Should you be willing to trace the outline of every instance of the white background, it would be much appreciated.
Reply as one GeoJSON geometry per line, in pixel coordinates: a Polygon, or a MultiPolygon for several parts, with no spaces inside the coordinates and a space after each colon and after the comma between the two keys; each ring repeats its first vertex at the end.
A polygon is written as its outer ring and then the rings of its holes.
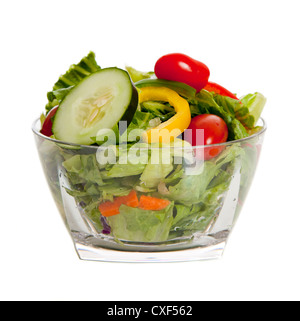
{"type": "Polygon", "coordinates": [[[300,196],[299,151],[300,84],[299,13],[297,0],[208,1],[194,0],[111,1],[71,0],[17,1],[11,0],[0,3],[0,36],[1,148],[0,167],[1,171],[0,244],[0,300],[192,300],[300,300],[300,221],[299,200],[300,196]],[[31,130],[32,121],[41,114],[46,102],[46,93],[70,64],[77,62],[91,50],[95,51],[98,63],[103,67],[131,65],[145,71],[152,70],[156,60],[162,55],[172,52],[183,52],[207,64],[211,72],[211,80],[219,83],[241,96],[251,92],[260,91],[269,99],[263,114],[269,125],[258,170],[244,208],[221,260],[184,263],[152,264],[133,264],[86,262],[78,259],[71,240],[54,205],[42,173],[31,130]]]}

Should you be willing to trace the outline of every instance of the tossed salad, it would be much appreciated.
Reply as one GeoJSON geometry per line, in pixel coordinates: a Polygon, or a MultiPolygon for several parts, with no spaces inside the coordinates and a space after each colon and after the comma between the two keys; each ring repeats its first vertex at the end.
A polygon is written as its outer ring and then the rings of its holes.
{"type": "Polygon", "coordinates": [[[263,128],[257,124],[267,99],[260,93],[249,94],[239,98],[219,84],[210,81],[210,71],[206,65],[183,54],[169,54],[158,59],[152,71],[143,72],[127,66],[124,70],[116,67],[102,68],[97,64],[94,52],[90,53],[61,76],[47,95],[48,101],[41,117],[41,134],[53,138],[61,157],[61,169],[68,181],[67,193],[72,196],[99,235],[109,235],[119,241],[148,242],[161,242],[182,237],[191,237],[193,233],[207,230],[216,217],[229,187],[238,161],[243,163],[241,170],[241,188],[239,196],[241,202],[246,191],[256,158],[256,149],[251,146],[224,143],[243,139],[258,132],[263,128]]]}

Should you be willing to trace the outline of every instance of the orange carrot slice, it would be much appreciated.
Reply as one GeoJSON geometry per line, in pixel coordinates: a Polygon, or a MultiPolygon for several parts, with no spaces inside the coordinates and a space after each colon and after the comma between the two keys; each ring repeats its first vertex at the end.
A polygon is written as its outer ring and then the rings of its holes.
{"type": "Polygon", "coordinates": [[[116,198],[116,202],[121,206],[122,204],[126,205],[130,207],[138,207],[139,203],[139,202],[136,191],[134,190],[133,190],[126,196],[121,196],[116,198]]]}
{"type": "Polygon", "coordinates": [[[170,201],[162,199],[156,198],[149,196],[142,195],[140,198],[139,206],[138,207],[145,210],[152,210],[157,211],[165,209],[170,203],[170,201]]]}
{"type": "Polygon", "coordinates": [[[99,205],[99,210],[103,216],[107,217],[119,214],[119,209],[122,204],[126,205],[130,207],[138,207],[139,203],[138,197],[137,196],[136,191],[132,190],[127,196],[124,196],[116,197],[113,202],[109,201],[107,201],[99,205]]]}
{"type": "Polygon", "coordinates": [[[108,201],[105,202],[99,205],[99,210],[103,216],[107,217],[112,216],[118,214],[119,214],[119,209],[120,205],[114,202],[108,201]]]}

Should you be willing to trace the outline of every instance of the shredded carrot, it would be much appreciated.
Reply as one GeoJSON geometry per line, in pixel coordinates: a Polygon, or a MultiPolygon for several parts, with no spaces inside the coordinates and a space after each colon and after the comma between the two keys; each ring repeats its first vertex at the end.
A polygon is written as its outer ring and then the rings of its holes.
{"type": "Polygon", "coordinates": [[[162,199],[156,198],[149,196],[142,195],[140,198],[139,206],[138,207],[145,210],[157,210],[157,211],[165,209],[170,203],[170,201],[162,199]]]}
{"type": "Polygon", "coordinates": [[[136,191],[132,190],[127,196],[124,196],[116,197],[113,202],[109,201],[107,201],[99,205],[99,210],[103,216],[107,217],[119,214],[119,209],[122,204],[126,205],[130,207],[138,207],[139,203],[138,197],[137,196],[136,191]]]}

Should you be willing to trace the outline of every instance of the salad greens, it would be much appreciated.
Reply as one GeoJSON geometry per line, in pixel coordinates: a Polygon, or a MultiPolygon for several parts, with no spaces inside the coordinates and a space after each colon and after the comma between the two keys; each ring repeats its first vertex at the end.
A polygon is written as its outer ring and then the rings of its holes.
{"type": "Polygon", "coordinates": [[[201,166],[204,168],[196,175],[187,175],[182,165],[170,164],[117,164],[100,167],[95,154],[70,156],[69,152],[62,151],[65,160],[63,166],[72,187],[67,192],[76,199],[77,204],[81,204],[85,212],[95,224],[100,234],[102,227],[100,219],[101,214],[98,208],[100,203],[107,200],[113,201],[115,197],[128,195],[131,190],[152,195],[156,197],[170,200],[170,204],[167,208],[160,211],[147,211],[137,208],[133,208],[123,205],[120,209],[120,214],[109,217],[107,220],[115,236],[119,239],[147,242],[163,241],[168,239],[169,232],[172,237],[188,235],[196,231],[204,231],[207,227],[222,205],[223,197],[230,184],[236,163],[241,159],[249,166],[243,172],[243,185],[247,186],[248,171],[255,167],[245,155],[244,149],[234,145],[227,148],[220,156],[213,160],[204,162],[201,166]]]}
{"type": "Polygon", "coordinates": [[[46,111],[48,112],[54,107],[59,104],[75,85],[76,85],[84,78],[88,76],[92,73],[101,69],[97,64],[94,53],[92,51],[77,64],[72,65],[66,73],[60,76],[58,80],[54,85],[52,90],[47,93],[48,102],[46,106],[46,111]]]}
{"type": "Polygon", "coordinates": [[[124,240],[140,242],[160,242],[165,241],[168,237],[173,220],[173,206],[172,202],[166,209],[159,211],[144,210],[137,208],[133,208],[123,205],[120,208],[120,214],[109,217],[108,222],[113,232],[115,237],[121,240],[124,240]]]}
{"type": "MultiPolygon", "coordinates": [[[[161,242],[171,239],[184,236],[192,237],[193,233],[206,231],[220,210],[236,169],[241,172],[241,197],[244,197],[253,174],[257,158],[256,148],[250,145],[245,147],[242,143],[226,146],[217,157],[200,162],[195,162],[191,145],[179,137],[172,143],[169,155],[165,155],[161,144],[149,144],[139,141],[143,131],[153,128],[173,117],[176,111],[168,102],[149,100],[138,105],[131,122],[122,130],[121,126],[116,126],[111,130],[118,136],[116,141],[104,138],[109,134],[98,135],[91,138],[95,146],[102,146],[94,152],[88,149],[70,149],[58,145],[60,156],[63,160],[62,168],[70,184],[67,191],[84,211],[100,234],[106,226],[110,227],[111,235],[119,241],[152,242],[161,242]],[[145,195],[155,199],[168,201],[168,205],[161,209],[146,209],[120,204],[118,214],[103,218],[99,205],[103,203],[113,202],[119,197],[125,197],[134,190],[138,198],[145,195]],[[102,163],[99,159],[104,158],[105,153],[111,153],[107,162],[102,163]],[[187,150],[182,154],[175,146],[183,147],[187,150]],[[159,161],[150,162],[154,158],[159,161]]],[[[238,100],[204,90],[197,93],[192,90],[188,98],[184,97],[189,103],[192,117],[203,114],[214,114],[220,116],[228,127],[228,142],[248,137],[254,132],[261,129],[256,124],[266,100],[260,93],[249,94],[238,100]]],[[[72,65],[68,71],[61,76],[47,95],[46,113],[63,100],[82,79],[101,69],[95,59],[95,54],[91,52],[77,64],[72,65]]],[[[126,67],[133,83],[146,79],[155,79],[154,72],[141,72],[131,67],[126,67]]]]}

